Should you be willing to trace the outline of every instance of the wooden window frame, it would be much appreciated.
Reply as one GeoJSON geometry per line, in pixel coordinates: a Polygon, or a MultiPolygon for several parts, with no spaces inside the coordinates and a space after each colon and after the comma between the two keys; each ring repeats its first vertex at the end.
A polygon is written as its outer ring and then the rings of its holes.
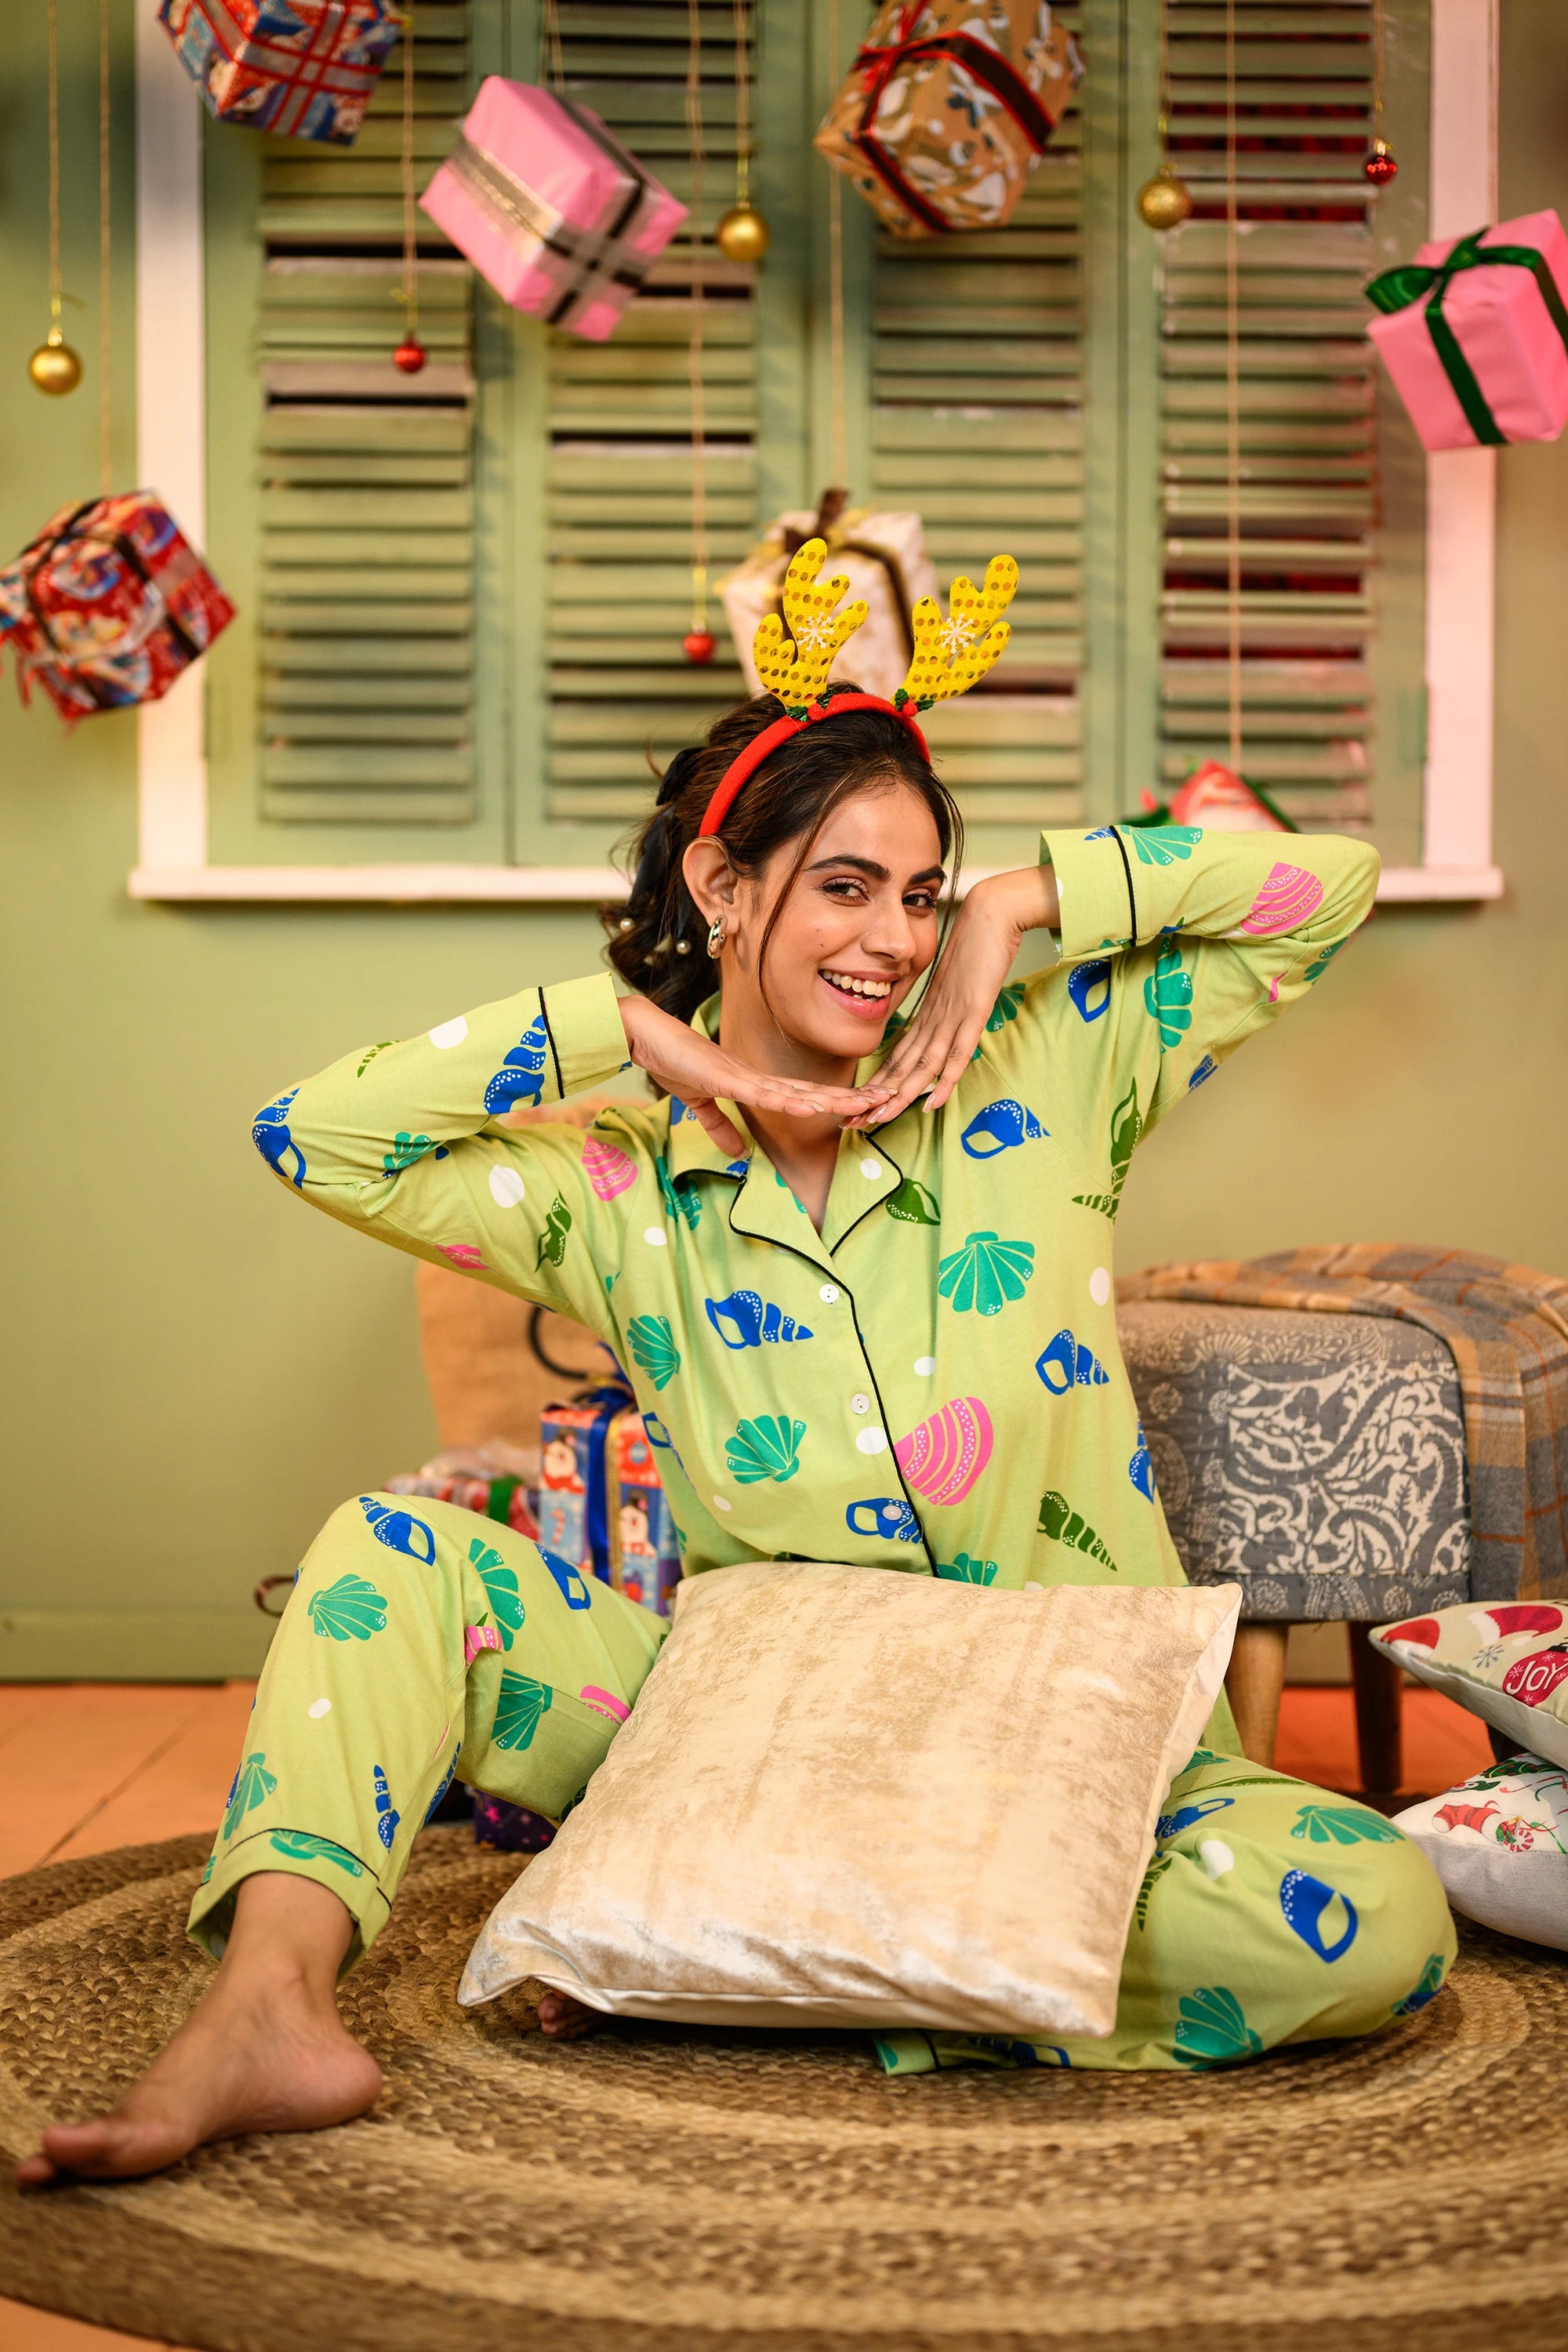
{"type": "MultiPolygon", "coordinates": [[[[1384,867],[1378,896],[1386,902],[1482,901],[1501,896],[1505,878],[1491,858],[1495,630],[1496,452],[1479,448],[1427,456],[1425,660],[1428,718],[1420,865],[1384,867]]],[[[138,479],[157,488],[198,547],[205,539],[205,331],[201,110],[153,9],[137,18],[138,479]]],[[[168,902],[593,903],[622,894],[623,880],[607,866],[417,864],[246,866],[209,864],[205,699],[200,665],[167,696],[139,712],[139,849],[127,886],[132,898],[168,902]]],[[[1430,236],[1452,237],[1497,215],[1498,0],[1432,0],[1430,236]]]]}

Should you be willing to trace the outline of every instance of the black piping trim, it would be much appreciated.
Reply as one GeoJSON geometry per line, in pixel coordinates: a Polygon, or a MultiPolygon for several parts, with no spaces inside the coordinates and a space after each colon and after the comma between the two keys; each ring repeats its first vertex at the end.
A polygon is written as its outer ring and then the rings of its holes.
{"type": "MultiPolygon", "coordinates": [[[[887,1199],[891,1195],[885,1195],[882,1199],[869,1203],[845,1230],[828,1250],[829,1258],[836,1258],[838,1250],[860,1223],[879,1208],[885,1208],[887,1199]]],[[[906,1179],[906,1172],[889,1150],[879,1143],[878,1148],[881,1157],[889,1162],[898,1175],[900,1187],[906,1179]]]]}
{"type": "Polygon", "coordinates": [[[559,1055],[546,1004],[544,990],[541,987],[536,992],[539,1001],[541,1017],[544,1024],[551,1051],[558,1093],[557,1098],[563,1101],[567,1097],[559,1055]]]}
{"type": "Polygon", "coordinates": [[[1119,829],[1113,825],[1110,830],[1121,857],[1128,891],[1131,926],[1131,946],[1135,949],[1138,944],[1138,923],[1132,877],[1127,852],[1119,829]]]}

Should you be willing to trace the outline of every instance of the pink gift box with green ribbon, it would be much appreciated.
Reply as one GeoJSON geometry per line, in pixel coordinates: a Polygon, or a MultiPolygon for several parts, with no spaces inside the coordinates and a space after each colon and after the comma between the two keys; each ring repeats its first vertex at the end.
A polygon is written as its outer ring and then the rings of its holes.
{"type": "Polygon", "coordinates": [[[1544,209],[1453,240],[1424,244],[1412,260],[1373,279],[1366,293],[1382,314],[1367,329],[1427,450],[1556,439],[1568,421],[1568,238],[1555,212],[1544,209]]]}

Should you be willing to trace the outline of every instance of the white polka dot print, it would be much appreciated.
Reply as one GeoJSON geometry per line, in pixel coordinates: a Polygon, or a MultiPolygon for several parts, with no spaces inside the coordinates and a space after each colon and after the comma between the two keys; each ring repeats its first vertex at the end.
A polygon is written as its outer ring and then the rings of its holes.
{"type": "Polygon", "coordinates": [[[888,1444],[886,1432],[879,1428],[868,1428],[858,1433],[856,1439],[857,1449],[864,1454],[876,1454],[885,1450],[888,1444]]]}
{"type": "Polygon", "coordinates": [[[645,1230],[643,1237],[647,1244],[653,1247],[663,1247],[667,1245],[667,1235],[663,1228],[658,1226],[651,1226],[645,1230]]]}
{"type": "Polygon", "coordinates": [[[1231,1871],[1235,1865],[1234,1853],[1227,1844],[1218,1839],[1205,1839],[1200,1843],[1198,1850],[1199,1857],[1210,1880],[1217,1880],[1231,1871]]]}
{"type": "Polygon", "coordinates": [[[715,1493],[711,1498],[714,1507],[721,1513],[728,1514],[732,1511],[732,1504],[726,1498],[715,1493]]]}
{"type": "Polygon", "coordinates": [[[432,1045],[442,1050],[450,1049],[461,1044],[468,1036],[468,1022],[466,1016],[460,1014],[429,1030],[428,1038],[432,1045]]]}
{"type": "Polygon", "coordinates": [[[332,1704],[330,1698],[322,1696],[312,1703],[308,1711],[309,1717],[312,1719],[320,1719],[331,1712],[332,1704]]]}
{"type": "Polygon", "coordinates": [[[875,1158],[868,1157],[862,1160],[859,1164],[862,1176],[868,1181],[874,1181],[879,1179],[883,1171],[881,1163],[875,1158]]]}
{"type": "Polygon", "coordinates": [[[1095,1268],[1090,1275],[1089,1284],[1089,1296],[1096,1305],[1102,1306],[1109,1302],[1111,1287],[1111,1278],[1108,1269],[1101,1266],[1095,1268]]]}
{"type": "Polygon", "coordinates": [[[492,1198],[499,1206],[508,1209],[519,1205],[526,1196],[526,1185],[520,1173],[510,1166],[499,1165],[491,1168],[489,1178],[489,1188],[492,1198]]]}
{"type": "Polygon", "coordinates": [[[916,1375],[924,1378],[933,1375],[937,1365],[934,1357],[927,1355],[917,1358],[914,1361],[913,1370],[916,1375]]]}

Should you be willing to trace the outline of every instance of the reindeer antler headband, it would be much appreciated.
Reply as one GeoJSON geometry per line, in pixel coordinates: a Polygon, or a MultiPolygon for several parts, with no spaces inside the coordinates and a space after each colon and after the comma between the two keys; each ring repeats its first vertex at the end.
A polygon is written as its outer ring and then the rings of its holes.
{"type": "Polygon", "coordinates": [[[827,549],[819,537],[804,542],[788,565],[782,594],[784,619],[771,614],[759,624],[753,641],[753,660],[763,688],[778,695],[785,714],[759,733],[732,761],[709,803],[698,835],[717,834],[742,785],[774,749],[805,726],[852,710],[873,709],[897,716],[908,725],[923,758],[931,756],[915,714],[968,690],[994,667],[1010,639],[1010,626],[1002,617],[1018,585],[1018,564],[1007,554],[991,558],[982,587],[961,576],[951,584],[947,616],[931,595],[918,600],[910,618],[915,650],[906,677],[890,701],[866,693],[839,693],[828,699],[827,675],[836,656],[868,615],[864,600],[836,611],[850,584],[844,574],[819,577],[827,549]]]}

